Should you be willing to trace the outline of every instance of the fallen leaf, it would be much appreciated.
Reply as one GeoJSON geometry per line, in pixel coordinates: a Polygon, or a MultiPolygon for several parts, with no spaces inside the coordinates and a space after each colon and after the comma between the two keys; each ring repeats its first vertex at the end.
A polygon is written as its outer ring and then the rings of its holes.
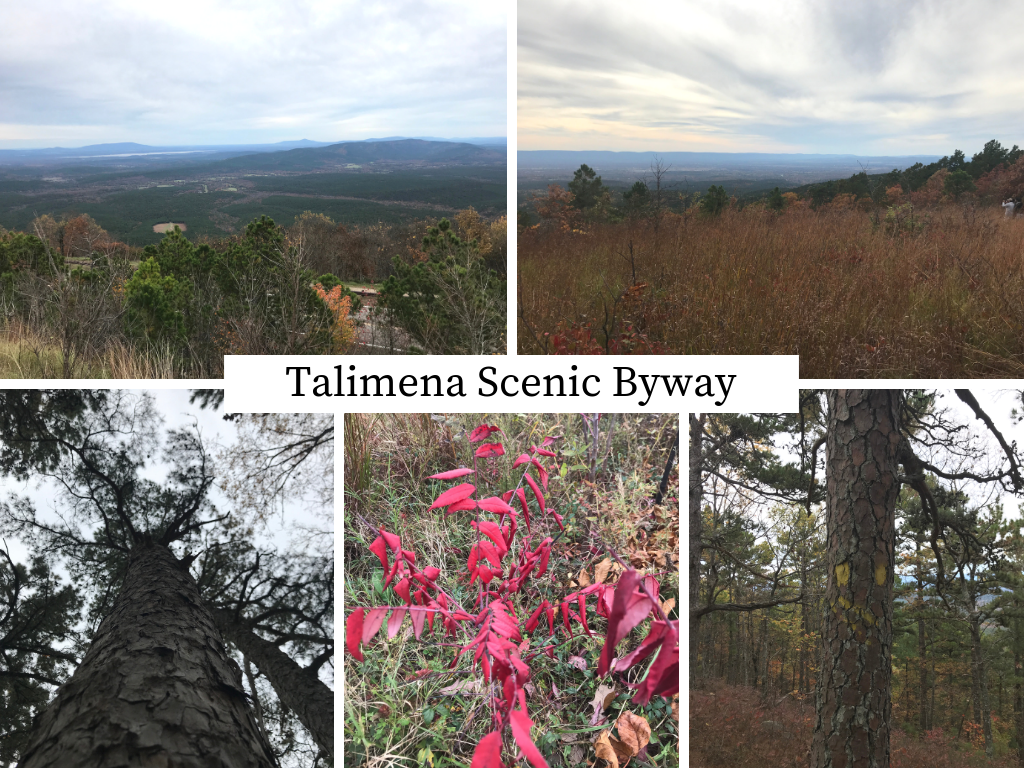
{"type": "Polygon", "coordinates": [[[611,729],[602,733],[594,744],[596,757],[603,759],[608,762],[609,768],[619,768],[618,758],[616,752],[610,742],[610,737],[611,729]]]}
{"type": "Polygon", "coordinates": [[[649,743],[651,731],[648,721],[643,717],[624,710],[615,723],[621,743],[629,748],[631,756],[635,755],[649,743]]]}
{"type": "Polygon", "coordinates": [[[444,688],[440,689],[439,693],[443,695],[455,695],[461,693],[478,693],[482,691],[482,685],[480,681],[476,679],[468,679],[454,683],[444,688]]]}
{"type": "Polygon", "coordinates": [[[577,656],[570,656],[567,663],[571,666],[582,671],[586,671],[588,667],[587,661],[583,657],[577,656]]]}
{"type": "Polygon", "coordinates": [[[661,605],[663,613],[668,616],[671,610],[675,607],[676,603],[676,598],[670,598],[661,605]]]}
{"type": "Polygon", "coordinates": [[[570,755],[570,765],[579,765],[583,764],[585,753],[583,746],[577,743],[572,748],[570,755]]]}
{"type": "Polygon", "coordinates": [[[605,582],[611,568],[612,562],[611,558],[606,558],[598,564],[595,569],[595,583],[601,584],[605,582]]]}
{"type": "Polygon", "coordinates": [[[556,699],[560,697],[561,693],[554,682],[552,682],[551,689],[551,696],[556,699]]]}
{"type": "Polygon", "coordinates": [[[536,692],[535,686],[530,682],[528,682],[523,685],[523,689],[526,693],[528,697],[532,698],[536,692]]]}
{"type": "Polygon", "coordinates": [[[605,707],[615,695],[615,690],[613,686],[602,684],[598,688],[593,699],[590,704],[594,711],[590,719],[590,725],[598,725],[607,721],[602,714],[605,707]]]}
{"type": "Polygon", "coordinates": [[[577,578],[580,587],[585,587],[590,585],[591,581],[587,573],[585,568],[580,570],[580,572],[577,578]]]}

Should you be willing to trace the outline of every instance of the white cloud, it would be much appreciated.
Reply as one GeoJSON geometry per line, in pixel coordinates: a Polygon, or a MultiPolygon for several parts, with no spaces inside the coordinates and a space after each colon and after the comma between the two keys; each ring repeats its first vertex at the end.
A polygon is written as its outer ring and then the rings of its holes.
{"type": "Polygon", "coordinates": [[[668,5],[648,0],[627,3],[522,0],[519,5],[518,82],[519,148],[627,149],[892,153],[948,153],[955,145],[971,152],[993,137],[1012,144],[1024,117],[1024,79],[1019,77],[1019,47],[1013,34],[1024,11],[1022,2],[957,3],[950,0],[865,1],[860,3],[791,1],[700,3],[689,0],[668,5]]]}
{"type": "Polygon", "coordinates": [[[506,123],[506,9],[501,5],[455,0],[428,2],[238,2],[231,0],[138,3],[125,0],[39,0],[33,3],[0,0],[4,29],[0,63],[0,146],[23,142],[27,133],[38,146],[82,136],[83,142],[96,141],[94,125],[107,130],[102,140],[165,144],[270,141],[304,138],[323,140],[357,139],[380,135],[503,135],[506,123]],[[335,135],[338,126],[358,127],[359,134],[335,135]]]}

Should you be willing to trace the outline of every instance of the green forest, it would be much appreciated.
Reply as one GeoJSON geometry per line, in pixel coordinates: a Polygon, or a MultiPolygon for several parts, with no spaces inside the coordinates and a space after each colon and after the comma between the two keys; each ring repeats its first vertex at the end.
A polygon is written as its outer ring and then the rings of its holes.
{"type": "Polygon", "coordinates": [[[241,232],[248,222],[265,214],[278,221],[289,221],[305,211],[321,213],[349,226],[367,226],[379,223],[400,227],[425,218],[436,220],[471,206],[489,219],[503,215],[506,208],[506,172],[503,166],[397,169],[385,172],[346,172],[290,173],[282,175],[204,171],[201,166],[197,168],[111,173],[82,173],[83,168],[74,169],[74,178],[64,181],[0,177],[0,227],[27,232],[33,219],[41,215],[71,218],[86,213],[117,240],[136,246],[159,243],[160,234],[153,231],[154,225],[166,222],[185,223],[189,237],[221,237],[241,232]]]}
{"type": "Polygon", "coordinates": [[[448,219],[420,220],[407,225],[343,226],[322,213],[301,212],[285,228],[264,214],[252,220],[235,236],[188,238],[177,226],[143,249],[118,240],[87,213],[72,218],[37,216],[26,232],[0,230],[0,370],[6,378],[220,378],[225,354],[302,354],[383,353],[480,354],[504,352],[506,232],[504,217],[487,221],[470,207],[448,219]],[[361,285],[358,295],[348,288],[354,281],[361,285]]]}
{"type": "Polygon", "coordinates": [[[690,765],[702,768],[748,765],[979,766],[1015,766],[1024,762],[1024,486],[1018,443],[1023,392],[1000,398],[969,391],[837,390],[802,392],[800,413],[745,415],[692,414],[690,418],[690,765]]]}

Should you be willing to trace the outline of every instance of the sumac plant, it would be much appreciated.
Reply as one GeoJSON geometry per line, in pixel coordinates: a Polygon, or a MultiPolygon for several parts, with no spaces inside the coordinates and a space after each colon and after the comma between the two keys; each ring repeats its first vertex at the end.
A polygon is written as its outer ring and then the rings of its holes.
{"type": "MultiPolygon", "coordinates": [[[[440,585],[440,568],[418,564],[415,552],[403,548],[400,536],[382,529],[368,549],[379,558],[385,577],[384,586],[397,596],[396,604],[353,608],[346,621],[346,648],[358,660],[363,661],[362,649],[386,626],[388,640],[396,637],[408,615],[417,640],[433,632],[455,639],[452,669],[466,655],[486,684],[491,730],[476,744],[470,768],[502,767],[512,761],[502,759],[506,733],[534,768],[546,768],[547,764],[531,737],[532,726],[524,687],[531,678],[533,664],[545,654],[553,659],[555,647],[574,638],[574,630],[599,639],[587,610],[606,620],[597,676],[623,673],[650,657],[654,657],[642,681],[626,684],[635,689],[632,703],[645,706],[653,696],[671,696],[679,691],[678,619],[670,622],[660,606],[658,581],[627,566],[616,584],[594,583],[551,603],[530,585],[546,574],[555,539],[547,535],[537,542],[531,528],[538,515],[551,517],[564,532],[563,518],[546,499],[550,469],[557,469],[550,437],[513,460],[512,469],[524,467],[517,486],[498,496],[480,498],[476,484],[463,481],[441,492],[429,510],[444,510],[445,515],[460,514],[475,538],[460,578],[478,587],[474,605],[462,605],[440,585]],[[615,650],[628,633],[653,614],[648,636],[633,650],[618,658],[615,650]],[[512,599],[535,605],[530,613],[518,614],[512,599]],[[523,639],[530,634],[537,642],[523,639]]],[[[499,429],[485,424],[475,429],[469,438],[476,446],[472,469],[462,468],[431,475],[429,479],[455,482],[476,474],[481,461],[506,456],[503,444],[494,438],[499,429]]]]}

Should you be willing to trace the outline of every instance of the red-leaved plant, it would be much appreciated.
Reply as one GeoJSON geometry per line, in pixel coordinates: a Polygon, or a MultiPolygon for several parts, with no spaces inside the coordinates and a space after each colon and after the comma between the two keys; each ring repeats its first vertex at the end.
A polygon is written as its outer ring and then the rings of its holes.
{"type": "MultiPolygon", "coordinates": [[[[473,498],[478,488],[465,481],[439,494],[429,509],[446,508],[446,515],[458,512],[474,513],[469,523],[478,535],[465,567],[470,583],[478,583],[478,595],[471,610],[461,605],[438,585],[439,568],[417,566],[415,552],[402,549],[400,537],[381,528],[369,548],[379,559],[386,575],[384,589],[391,588],[404,604],[396,606],[356,607],[346,620],[346,648],[356,659],[363,661],[361,646],[370,642],[386,622],[388,639],[395,638],[408,614],[417,640],[438,621],[447,636],[460,638],[452,668],[464,653],[473,652],[473,669],[479,668],[484,681],[492,684],[489,699],[492,730],[477,743],[470,768],[502,767],[503,735],[507,726],[517,747],[535,768],[548,768],[533,740],[524,687],[531,677],[530,662],[543,653],[554,659],[556,627],[572,639],[575,621],[590,638],[596,636],[587,621],[587,599],[593,597],[595,614],[608,620],[597,674],[621,673],[658,652],[644,679],[634,686],[633,704],[646,705],[654,695],[669,697],[679,691],[678,621],[669,621],[658,600],[659,583],[651,576],[641,576],[608,551],[625,569],[616,585],[592,584],[553,603],[543,599],[523,624],[514,607],[511,596],[524,591],[529,579],[539,579],[547,571],[553,539],[548,536],[532,548],[530,506],[524,485],[529,488],[540,515],[549,514],[563,531],[563,519],[545,500],[549,474],[544,461],[554,462],[556,454],[549,449],[555,439],[549,437],[516,458],[512,468],[525,467],[517,487],[497,497],[473,498]],[[615,648],[628,633],[652,614],[656,614],[647,636],[634,651],[615,659],[615,648]],[[550,642],[532,650],[521,634],[535,632],[544,618],[550,642]],[[527,533],[519,526],[514,501],[519,503],[527,533]]],[[[463,468],[432,475],[429,479],[456,480],[476,473],[479,460],[505,455],[502,442],[488,442],[499,427],[483,424],[470,433],[470,443],[481,443],[474,453],[474,469],[463,468]]]]}

